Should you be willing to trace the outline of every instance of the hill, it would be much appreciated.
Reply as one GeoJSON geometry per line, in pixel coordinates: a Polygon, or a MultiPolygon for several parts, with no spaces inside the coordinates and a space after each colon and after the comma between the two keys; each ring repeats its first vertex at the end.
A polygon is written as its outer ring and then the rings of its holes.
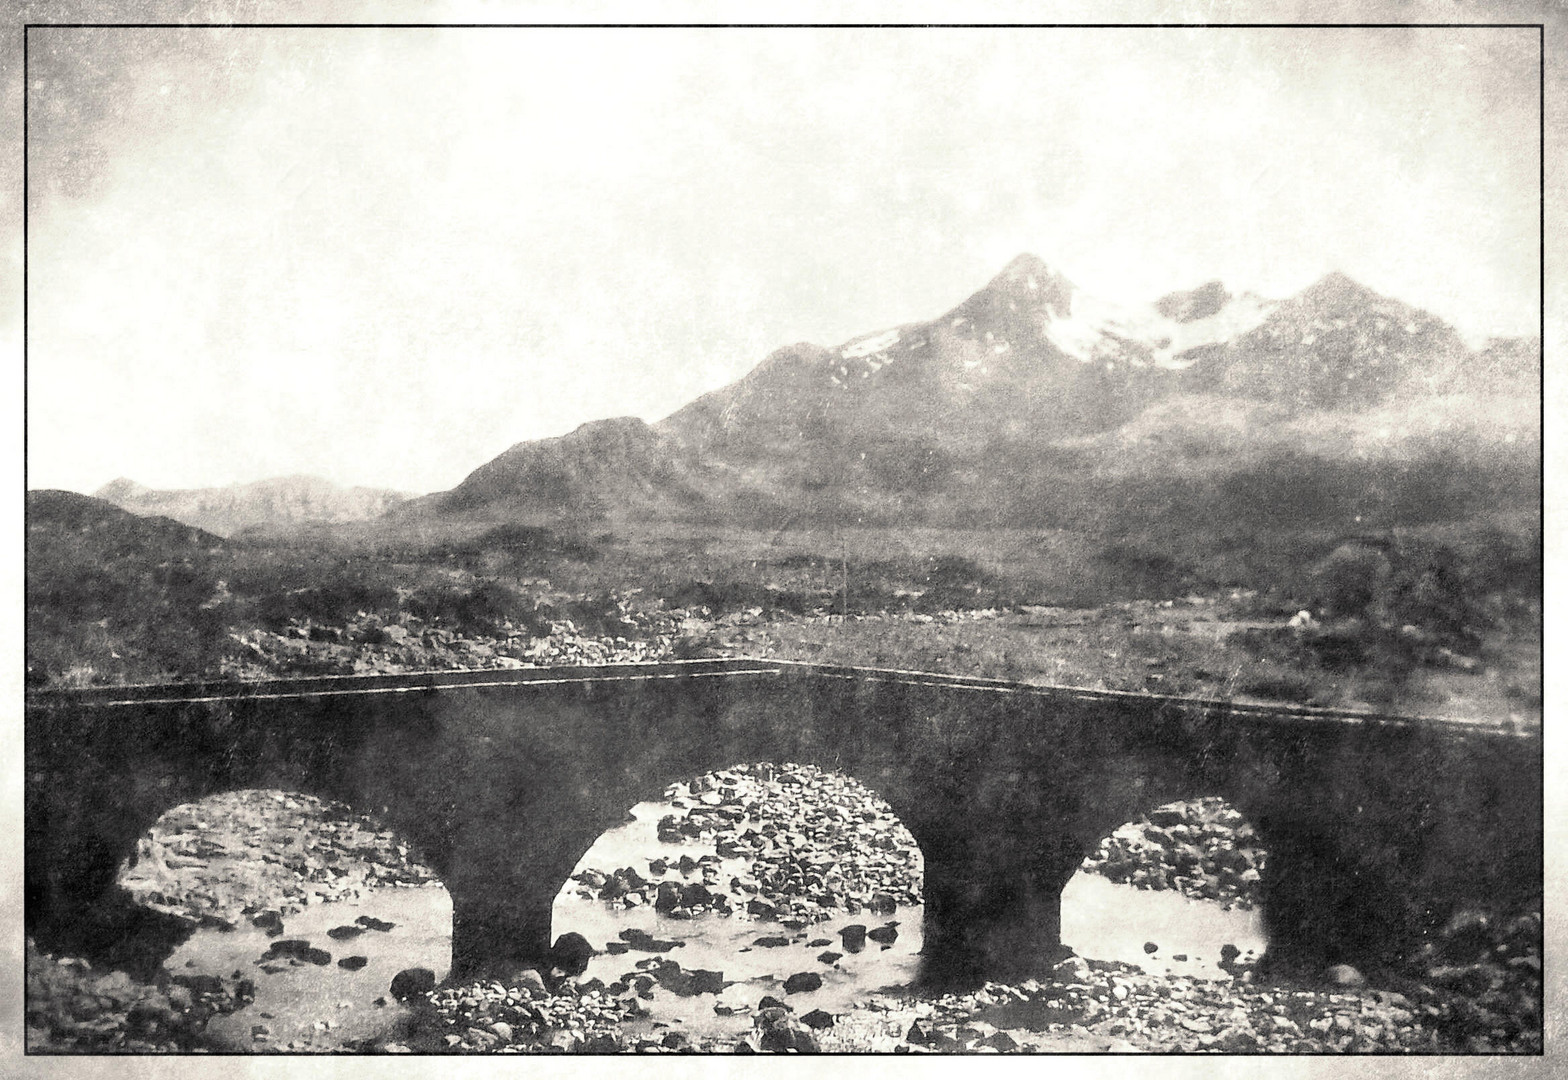
{"type": "Polygon", "coordinates": [[[130,674],[193,678],[213,669],[226,646],[223,621],[209,602],[223,591],[218,573],[227,545],[218,536],[164,517],[139,517],[103,500],[64,491],[44,490],[27,493],[26,582],[27,680],[30,685],[53,681],[84,683],[116,680],[130,674]]]}
{"type": "Polygon", "coordinates": [[[245,531],[286,532],[298,526],[371,520],[410,497],[402,492],[360,487],[344,487],[316,477],[289,476],[224,487],[175,490],[152,490],[125,478],[116,479],[93,494],[137,515],[165,516],[225,537],[245,531]]]}

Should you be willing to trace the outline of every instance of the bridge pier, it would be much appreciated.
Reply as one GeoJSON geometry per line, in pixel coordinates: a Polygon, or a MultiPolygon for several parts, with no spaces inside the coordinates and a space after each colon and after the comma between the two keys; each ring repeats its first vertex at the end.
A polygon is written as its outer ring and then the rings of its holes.
{"type": "Polygon", "coordinates": [[[987,979],[1038,975],[1059,961],[1067,952],[1061,939],[1061,892],[1082,861],[1085,848],[1068,836],[1042,836],[1029,845],[1000,843],[982,833],[968,837],[927,837],[921,841],[925,870],[925,909],[922,980],[934,984],[963,984],[987,979]]]}
{"type": "Polygon", "coordinates": [[[449,888],[453,903],[451,977],[455,980],[471,980],[493,975],[504,978],[527,966],[546,971],[550,969],[551,907],[556,890],[552,888],[548,897],[523,896],[500,900],[469,894],[449,888]]]}

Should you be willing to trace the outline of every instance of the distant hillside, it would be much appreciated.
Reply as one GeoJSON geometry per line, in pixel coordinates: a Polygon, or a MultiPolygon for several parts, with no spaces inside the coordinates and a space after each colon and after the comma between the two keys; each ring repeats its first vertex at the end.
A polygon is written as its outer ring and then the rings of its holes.
{"type": "Polygon", "coordinates": [[[219,488],[172,490],[153,490],[121,477],[95,492],[95,496],[139,515],[162,515],[225,537],[247,530],[284,531],[303,525],[371,520],[409,498],[408,494],[382,489],[345,487],[311,476],[290,476],[219,488]]]}
{"type": "Polygon", "coordinates": [[[144,516],[129,512],[100,497],[85,496],[75,492],[45,489],[28,492],[26,498],[27,529],[29,545],[66,541],[98,549],[106,559],[134,553],[178,554],[214,550],[224,545],[222,537],[164,516],[144,516]]]}
{"type": "Polygon", "coordinates": [[[226,547],[222,538],[168,518],[136,516],[103,500],[64,491],[46,490],[27,492],[26,583],[25,600],[28,637],[27,680],[32,685],[61,680],[76,684],[156,678],[192,678],[211,671],[227,647],[222,616],[211,603],[224,589],[214,566],[226,547]]]}
{"type": "Polygon", "coordinates": [[[595,520],[608,514],[660,518],[704,516],[717,511],[721,483],[695,457],[638,418],[617,418],[585,424],[566,436],[518,444],[473,472],[454,490],[410,501],[395,516],[464,516],[524,521],[595,520]]]}

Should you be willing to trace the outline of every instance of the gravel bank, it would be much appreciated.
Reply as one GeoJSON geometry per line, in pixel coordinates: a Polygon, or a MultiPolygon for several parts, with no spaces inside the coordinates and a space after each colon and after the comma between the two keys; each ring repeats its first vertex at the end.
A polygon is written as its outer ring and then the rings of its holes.
{"type": "Polygon", "coordinates": [[[676,810],[658,823],[659,841],[666,843],[696,842],[713,847],[717,854],[673,863],[661,858],[646,860],[645,868],[590,868],[576,876],[579,897],[631,906],[647,904],[676,917],[711,910],[779,920],[795,928],[830,918],[842,911],[852,914],[868,909],[889,915],[900,905],[920,904],[922,875],[918,845],[884,800],[852,779],[810,765],[741,765],[670,786],[664,797],[676,810]],[[722,869],[727,860],[743,860],[746,870],[727,876],[722,869]]]}

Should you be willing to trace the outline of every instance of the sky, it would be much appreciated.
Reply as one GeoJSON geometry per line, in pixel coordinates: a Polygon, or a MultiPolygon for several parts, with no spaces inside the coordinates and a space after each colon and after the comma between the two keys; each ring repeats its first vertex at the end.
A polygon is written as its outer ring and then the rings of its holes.
{"type": "Polygon", "coordinates": [[[653,422],[795,341],[831,345],[879,328],[934,317],[977,290],[1018,252],[1035,253],[1089,293],[1135,304],[1218,277],[1234,290],[1284,298],[1332,270],[1440,315],[1472,339],[1537,332],[1539,321],[1539,57],[1535,30],[1469,29],[354,29],[32,30],[28,76],[28,487],[91,491],[119,475],[156,488],[222,485],[293,473],[413,492],[440,491],[518,441],[560,435],[589,420],[631,414],[653,422]]]}

